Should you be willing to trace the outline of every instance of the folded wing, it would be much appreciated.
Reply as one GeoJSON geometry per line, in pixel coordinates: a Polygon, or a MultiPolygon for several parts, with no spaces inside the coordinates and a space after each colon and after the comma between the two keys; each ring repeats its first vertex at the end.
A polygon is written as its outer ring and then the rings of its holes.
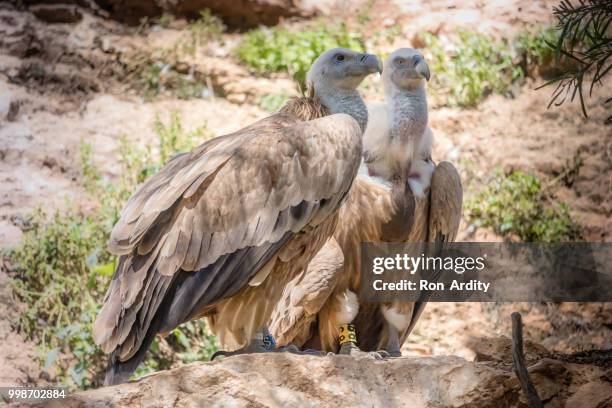
{"type": "Polygon", "coordinates": [[[347,193],[356,174],[361,152],[361,131],[355,120],[346,115],[340,114],[301,123],[286,115],[278,114],[235,133],[214,139],[187,153],[176,157],[140,187],[125,206],[110,238],[109,249],[121,257],[93,330],[94,339],[105,352],[114,352],[119,361],[126,361],[148,345],[155,333],[167,331],[199,314],[202,308],[235,294],[255,277],[294,236],[304,229],[315,227],[336,212],[347,193]]]}

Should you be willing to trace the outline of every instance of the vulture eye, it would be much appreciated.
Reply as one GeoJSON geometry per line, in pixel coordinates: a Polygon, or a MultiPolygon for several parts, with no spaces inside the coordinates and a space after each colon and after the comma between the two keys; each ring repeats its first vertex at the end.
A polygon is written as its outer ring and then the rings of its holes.
{"type": "Polygon", "coordinates": [[[335,57],[336,61],[341,62],[345,60],[345,56],[341,54],[337,54],[335,57]]]}
{"type": "Polygon", "coordinates": [[[398,58],[395,60],[397,65],[401,65],[400,66],[405,64],[405,62],[406,62],[404,58],[398,58]]]}

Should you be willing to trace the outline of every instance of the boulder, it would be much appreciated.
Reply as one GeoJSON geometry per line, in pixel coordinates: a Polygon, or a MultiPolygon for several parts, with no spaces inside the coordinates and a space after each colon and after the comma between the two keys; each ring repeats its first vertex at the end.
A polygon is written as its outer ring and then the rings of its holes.
{"type": "MultiPolygon", "coordinates": [[[[237,407],[367,406],[372,407],[527,407],[511,365],[491,362],[472,362],[453,356],[421,357],[405,357],[385,360],[361,359],[345,356],[315,357],[281,353],[236,356],[213,362],[191,364],[172,370],[159,372],[130,383],[72,394],[67,399],[51,403],[50,407],[164,407],[168,406],[201,407],[231,406],[237,407]]],[[[612,386],[609,375],[600,367],[566,363],[555,360],[555,364],[563,369],[536,369],[531,375],[538,391],[551,407],[569,406],[602,407],[612,401],[612,386]]]]}
{"type": "Polygon", "coordinates": [[[39,19],[48,23],[76,23],[82,20],[83,16],[76,6],[68,5],[59,4],[61,5],[35,5],[30,7],[29,10],[39,19]]]}

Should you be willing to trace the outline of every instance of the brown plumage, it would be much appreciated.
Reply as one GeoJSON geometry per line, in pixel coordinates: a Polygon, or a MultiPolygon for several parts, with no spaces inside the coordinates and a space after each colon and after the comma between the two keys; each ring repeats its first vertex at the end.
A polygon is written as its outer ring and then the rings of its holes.
{"type": "MultiPolygon", "coordinates": [[[[205,316],[210,319],[212,329],[227,348],[244,347],[264,325],[285,284],[304,268],[332,234],[337,222],[337,214],[355,178],[360,163],[362,127],[354,118],[337,110],[334,115],[323,117],[330,112],[310,95],[290,102],[278,113],[231,134],[215,138],[186,153],[177,156],[141,186],[128,201],[110,237],[109,250],[121,257],[93,329],[94,340],[106,353],[111,353],[106,380],[109,385],[125,381],[138,365],[156,334],[168,332],[186,321],[205,316]]],[[[330,71],[342,81],[345,66],[362,78],[378,69],[379,63],[375,57],[337,48],[319,58],[319,67],[325,69],[336,55],[343,54],[346,65],[334,64],[330,71]]]]}
{"type": "Polygon", "coordinates": [[[406,324],[399,336],[402,343],[416,323],[424,305],[410,302],[397,302],[390,304],[360,302],[352,295],[360,292],[361,242],[416,242],[431,241],[441,233],[446,241],[454,240],[460,220],[462,193],[460,179],[454,167],[449,162],[442,162],[436,167],[430,188],[423,199],[416,200],[409,189],[404,185],[396,184],[391,187],[377,183],[366,177],[359,176],[355,181],[346,203],[341,209],[338,223],[333,240],[326,244],[313,260],[325,260],[324,266],[310,264],[303,276],[286,286],[283,299],[272,315],[270,330],[280,345],[292,343],[301,347],[334,352],[338,351],[338,326],[353,322],[356,328],[359,348],[366,351],[387,349],[388,329],[381,307],[391,308],[405,318],[406,324]]]}

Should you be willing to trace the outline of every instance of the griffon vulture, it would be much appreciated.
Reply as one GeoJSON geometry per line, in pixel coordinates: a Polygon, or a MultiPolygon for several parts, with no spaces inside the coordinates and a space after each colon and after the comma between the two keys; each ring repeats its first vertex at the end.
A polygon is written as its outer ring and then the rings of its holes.
{"type": "Polygon", "coordinates": [[[236,132],[207,141],[190,152],[179,155],[143,184],[130,198],[111,234],[108,250],[120,256],[118,265],[93,328],[93,338],[104,352],[111,353],[105,383],[113,384],[125,381],[142,360],[155,335],[168,332],[184,322],[201,317],[209,317],[213,331],[229,349],[248,348],[265,324],[286,283],[302,270],[333,233],[341,204],[345,201],[361,162],[361,140],[367,117],[365,105],[355,88],[368,74],[382,70],[377,56],[334,48],[320,56],[313,65],[309,74],[315,98],[298,98],[289,102],[277,113],[236,132]]]}
{"type": "MultiPolygon", "coordinates": [[[[435,166],[431,160],[431,132],[427,130],[427,109],[424,83],[429,77],[429,69],[421,55],[413,51],[397,50],[385,62],[383,77],[387,98],[386,115],[394,119],[382,128],[382,134],[370,135],[370,152],[363,151],[368,168],[361,170],[340,213],[338,225],[333,237],[312,260],[304,274],[297,276],[285,287],[283,298],[272,315],[270,330],[279,345],[293,344],[309,349],[360,355],[360,350],[371,352],[383,350],[387,353],[372,353],[375,357],[386,354],[394,356],[400,355],[400,347],[414,326],[427,301],[419,302],[368,303],[357,299],[360,287],[361,251],[360,242],[397,242],[454,241],[461,217],[462,189],[459,176],[453,165],[445,161],[435,166]],[[412,173],[427,168],[430,174],[423,179],[412,173]],[[346,336],[347,329],[354,329],[357,338],[352,340],[346,336]],[[420,156],[413,152],[423,152],[420,156]]],[[[368,121],[368,130],[375,130],[368,121]]]]}
{"type": "Polygon", "coordinates": [[[431,160],[431,154],[433,134],[428,125],[428,108],[425,82],[430,78],[429,66],[420,52],[409,48],[402,48],[393,52],[385,62],[385,69],[382,76],[386,102],[368,105],[369,117],[368,125],[364,134],[363,144],[364,156],[370,174],[389,180],[394,177],[403,177],[408,173],[408,184],[416,197],[422,197],[425,190],[429,185],[434,166],[431,160]]]}

